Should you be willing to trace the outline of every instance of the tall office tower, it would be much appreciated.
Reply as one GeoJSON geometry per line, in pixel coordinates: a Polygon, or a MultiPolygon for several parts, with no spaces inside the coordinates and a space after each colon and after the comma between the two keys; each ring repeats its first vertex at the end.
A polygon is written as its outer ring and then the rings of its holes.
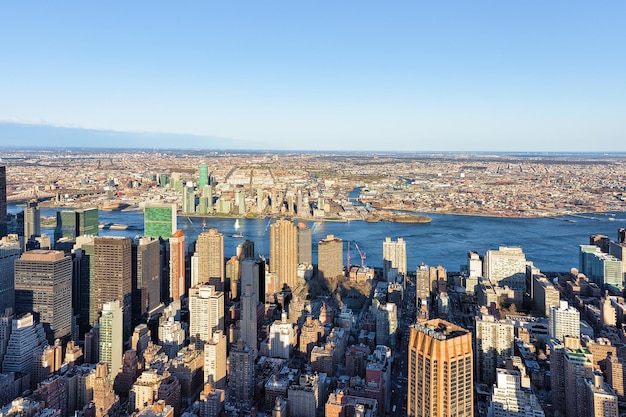
{"type": "Polygon", "coordinates": [[[396,242],[392,241],[390,237],[387,237],[383,243],[383,279],[388,281],[391,278],[396,278],[394,277],[389,277],[389,270],[393,268],[397,269],[398,272],[406,276],[407,272],[406,244],[403,238],[398,238],[396,242]]]}
{"type": "Polygon", "coordinates": [[[257,296],[253,291],[253,286],[249,284],[242,287],[243,294],[241,296],[240,330],[241,338],[245,343],[253,352],[254,358],[256,358],[257,350],[257,341],[258,337],[257,330],[257,306],[258,300],[257,296]]]}
{"type": "Polygon", "coordinates": [[[44,326],[48,340],[51,346],[56,339],[68,340],[71,333],[72,319],[72,262],[71,257],[65,256],[63,251],[33,250],[24,253],[21,258],[15,261],[15,299],[16,315],[32,312],[37,320],[44,326]]]}
{"type": "Polygon", "coordinates": [[[236,344],[231,347],[230,354],[230,373],[229,382],[230,394],[234,402],[250,405],[254,399],[254,381],[255,349],[252,349],[240,339],[236,344]]]}
{"type": "Polygon", "coordinates": [[[496,368],[500,368],[504,367],[506,359],[513,356],[514,325],[511,321],[505,320],[496,320],[492,315],[480,315],[476,317],[475,325],[476,335],[474,340],[475,344],[474,348],[476,361],[476,376],[478,381],[484,383],[488,386],[492,386],[496,381],[496,368]]]}
{"type": "Polygon", "coordinates": [[[79,236],[86,235],[92,235],[97,236],[99,232],[99,215],[98,208],[87,208],[73,211],[71,210],[65,210],[57,212],[57,221],[54,234],[54,241],[56,242],[62,238],[67,238],[72,240],[79,236]]]}
{"type": "Polygon", "coordinates": [[[219,292],[224,290],[225,269],[224,246],[224,236],[214,228],[199,234],[196,247],[199,258],[199,269],[198,274],[200,283],[208,283],[215,286],[219,292]]]}
{"type": "Polygon", "coordinates": [[[213,339],[212,334],[218,330],[224,331],[224,293],[216,290],[215,286],[205,285],[199,285],[190,289],[189,300],[190,326],[190,340],[199,349],[206,343],[213,339]]]}
{"type": "Polygon", "coordinates": [[[95,411],[95,417],[114,416],[118,414],[114,411],[119,405],[119,398],[115,393],[113,387],[113,379],[108,370],[108,365],[105,363],[97,363],[96,368],[93,389],[93,400],[95,411]]]}
{"type": "Polygon", "coordinates": [[[551,307],[549,317],[549,337],[561,341],[563,341],[564,336],[580,337],[580,314],[578,310],[573,307],[570,307],[567,301],[560,301],[560,305],[551,307]]]}
{"type": "Polygon", "coordinates": [[[122,330],[123,308],[119,300],[114,300],[109,302],[104,303],[99,323],[100,324],[99,339],[99,355],[100,361],[108,364],[109,376],[113,382],[120,369],[122,362],[124,340],[122,330]]]}
{"type": "Polygon", "coordinates": [[[14,280],[14,264],[17,259],[19,259],[22,249],[21,244],[17,238],[12,240],[4,239],[0,242],[0,314],[4,313],[7,308],[13,309],[15,305],[14,280]]]}
{"type": "Polygon", "coordinates": [[[525,255],[520,247],[506,247],[502,246],[497,250],[487,250],[484,258],[483,271],[485,277],[490,279],[492,283],[496,284],[503,287],[507,286],[513,289],[525,290],[526,280],[526,265],[532,265],[532,262],[526,260],[525,255]]]}
{"type": "Polygon", "coordinates": [[[585,407],[584,414],[585,416],[602,417],[616,417],[619,415],[618,410],[618,398],[614,390],[605,382],[602,374],[599,370],[595,370],[591,379],[585,379],[585,407]]]}
{"type": "Polygon", "coordinates": [[[183,213],[188,214],[194,214],[196,209],[195,204],[195,191],[192,182],[187,182],[183,189],[183,194],[182,209],[183,213]]]}
{"type": "Polygon", "coordinates": [[[520,383],[521,379],[519,371],[513,370],[497,369],[497,377],[489,403],[489,408],[488,415],[503,417],[517,417],[522,415],[536,417],[544,417],[544,413],[538,400],[533,392],[529,389],[522,388],[520,383]],[[526,413],[530,410],[530,414],[526,413]]]}
{"type": "Polygon", "coordinates": [[[293,290],[297,285],[298,247],[297,228],[290,220],[281,219],[270,225],[270,272],[275,273],[277,277],[276,291],[281,291],[284,285],[286,285],[293,290]]]}
{"type": "Polygon", "coordinates": [[[623,265],[621,260],[613,256],[603,252],[597,246],[591,245],[580,245],[579,256],[579,268],[580,272],[586,275],[589,279],[597,284],[602,290],[612,287],[620,290],[624,287],[623,283],[624,277],[623,265]]]}
{"type": "Polygon", "coordinates": [[[213,333],[211,340],[204,345],[204,382],[209,383],[218,388],[226,388],[226,381],[227,345],[226,335],[220,330],[218,330],[213,333]]]}
{"type": "Polygon", "coordinates": [[[305,224],[301,222],[297,224],[298,246],[298,264],[303,264],[312,265],[312,230],[305,225],[305,224]]]}
{"type": "Polygon", "coordinates": [[[237,247],[236,251],[236,255],[239,260],[249,259],[255,257],[255,251],[254,242],[246,240],[244,242],[240,243],[237,247]]]}
{"type": "Polygon", "coordinates": [[[268,345],[270,356],[276,358],[290,359],[292,353],[295,337],[295,331],[292,323],[287,321],[287,314],[283,312],[281,320],[277,320],[270,326],[268,338],[268,345]]]}
{"type": "Polygon", "coordinates": [[[431,291],[431,285],[430,280],[429,267],[422,263],[417,267],[416,274],[416,304],[419,309],[421,302],[429,300],[431,291]]]}
{"type": "Polygon", "coordinates": [[[343,253],[343,244],[342,239],[336,238],[332,235],[330,235],[318,242],[318,276],[322,279],[330,279],[342,276],[344,276],[343,253]]]}
{"type": "MultiPolygon", "coordinates": [[[[44,329],[41,323],[36,324],[32,314],[28,313],[21,317],[12,320],[11,331],[7,344],[2,365],[2,372],[5,374],[12,372],[24,374],[31,374],[34,370],[34,363],[35,357],[41,354],[47,345],[46,337],[44,329]]],[[[27,386],[22,390],[31,388],[27,386]]]]}
{"type": "Polygon", "coordinates": [[[177,230],[177,211],[176,204],[149,202],[144,204],[144,232],[145,236],[150,236],[156,238],[160,238],[167,241],[177,230]]]}
{"type": "Polygon", "coordinates": [[[94,257],[93,308],[96,315],[102,311],[103,305],[114,300],[119,300],[123,313],[123,340],[128,340],[132,333],[131,318],[132,280],[132,242],[130,238],[117,236],[95,237],[94,242],[94,257]]]}
{"type": "Polygon", "coordinates": [[[407,414],[411,417],[431,416],[435,417],[454,416],[473,416],[473,384],[472,339],[471,333],[465,329],[440,319],[428,320],[422,324],[414,324],[410,329],[408,349],[408,383],[407,414]]]}
{"type": "Polygon", "coordinates": [[[203,187],[208,185],[208,168],[206,163],[202,161],[199,165],[199,175],[198,188],[202,190],[203,187]]]}
{"type": "Polygon", "coordinates": [[[40,212],[37,200],[32,200],[26,204],[24,211],[24,234],[25,240],[41,235],[41,223],[40,212]]]}
{"type": "Polygon", "coordinates": [[[142,318],[148,318],[150,312],[157,308],[160,304],[160,291],[161,275],[160,252],[160,241],[156,238],[148,236],[134,238],[132,244],[132,303],[133,327],[140,323],[142,318]]]}
{"type": "Polygon", "coordinates": [[[0,166],[0,238],[7,236],[8,232],[7,227],[7,202],[6,179],[6,166],[0,166]]]}
{"type": "Polygon", "coordinates": [[[252,286],[252,293],[254,296],[254,303],[260,302],[265,303],[265,262],[261,257],[256,259],[244,259],[241,263],[240,270],[241,268],[241,291],[243,292],[248,284],[252,286]]]}
{"type": "Polygon", "coordinates": [[[568,417],[586,417],[585,411],[586,383],[585,379],[593,377],[593,356],[587,348],[581,347],[579,337],[566,337],[564,344],[554,338],[550,340],[550,361],[551,383],[555,410],[568,417]]]}
{"type": "Polygon", "coordinates": [[[174,301],[180,301],[180,298],[186,293],[185,278],[185,236],[181,230],[177,230],[171,237],[169,240],[170,248],[170,260],[169,258],[170,270],[169,298],[174,301]]]}

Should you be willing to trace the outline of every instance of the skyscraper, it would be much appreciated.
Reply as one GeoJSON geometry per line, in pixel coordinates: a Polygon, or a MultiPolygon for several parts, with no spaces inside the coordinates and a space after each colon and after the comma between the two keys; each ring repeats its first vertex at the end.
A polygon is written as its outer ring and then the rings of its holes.
{"type": "Polygon", "coordinates": [[[312,230],[305,225],[306,224],[300,222],[297,226],[298,242],[298,263],[312,265],[312,230]]]}
{"type": "Polygon", "coordinates": [[[8,234],[7,229],[7,202],[6,179],[6,166],[0,166],[0,239],[8,234]]]}
{"type": "Polygon", "coordinates": [[[224,236],[214,228],[199,234],[196,248],[199,258],[199,268],[198,275],[200,283],[208,283],[215,286],[219,292],[224,290],[225,269],[224,246],[224,236]]]}
{"type": "Polygon", "coordinates": [[[38,201],[34,200],[27,203],[24,212],[24,237],[26,241],[32,237],[41,236],[41,222],[39,206],[38,205],[38,201]]]}
{"type": "Polygon", "coordinates": [[[208,342],[213,339],[213,332],[219,330],[224,331],[224,293],[216,290],[215,286],[207,285],[199,285],[190,289],[189,300],[190,328],[190,337],[191,343],[195,343],[197,348],[201,348],[203,344],[208,342]]]}
{"type": "Polygon", "coordinates": [[[169,298],[174,301],[180,301],[180,297],[186,293],[185,278],[185,236],[181,230],[176,230],[169,240],[170,248],[170,256],[169,263],[170,269],[169,292],[169,298]]]}
{"type": "Polygon", "coordinates": [[[15,295],[14,290],[14,267],[15,261],[19,258],[22,251],[21,245],[18,239],[16,238],[11,240],[7,239],[0,240],[0,314],[4,314],[6,308],[14,308],[15,295]]]}
{"type": "Polygon", "coordinates": [[[513,355],[514,325],[511,321],[497,320],[492,315],[482,315],[476,317],[475,330],[476,328],[475,347],[476,367],[477,379],[488,386],[492,386],[496,381],[496,368],[500,368],[504,367],[504,361],[513,355]]]}
{"type": "Polygon", "coordinates": [[[15,297],[16,315],[32,312],[39,322],[43,324],[49,342],[51,346],[56,338],[65,339],[70,337],[72,322],[72,261],[69,256],[65,256],[63,251],[33,250],[25,253],[15,261],[15,297]]]}
{"type": "Polygon", "coordinates": [[[93,308],[96,315],[102,310],[104,304],[115,300],[119,300],[123,313],[123,340],[127,340],[130,336],[132,331],[131,322],[132,272],[132,245],[130,237],[110,236],[108,237],[95,237],[94,242],[94,275],[93,308]]]}
{"type": "Polygon", "coordinates": [[[158,238],[147,236],[134,238],[132,246],[132,289],[133,293],[132,302],[133,327],[138,324],[142,317],[147,317],[148,313],[152,311],[159,306],[160,302],[161,267],[160,258],[160,243],[158,238]]]}
{"type": "Polygon", "coordinates": [[[202,161],[199,165],[199,175],[198,188],[201,189],[205,186],[208,185],[208,168],[206,163],[202,161]]]}
{"type": "Polygon", "coordinates": [[[253,286],[249,284],[242,285],[241,306],[240,326],[241,338],[253,353],[254,358],[256,358],[258,333],[257,332],[257,296],[254,292],[253,286]]]}
{"type": "Polygon", "coordinates": [[[389,277],[389,271],[393,268],[397,269],[399,273],[406,275],[407,271],[406,244],[403,238],[398,238],[396,242],[392,241],[390,237],[387,237],[383,243],[383,277],[385,281],[396,277],[389,277]]]}
{"type": "Polygon", "coordinates": [[[99,323],[100,323],[100,350],[99,348],[100,361],[107,364],[111,381],[113,381],[118,373],[122,364],[123,348],[124,339],[122,331],[123,309],[118,299],[113,301],[104,303],[99,323]]]}
{"type": "Polygon", "coordinates": [[[333,235],[329,235],[325,238],[318,242],[318,276],[323,279],[329,279],[338,277],[344,275],[343,260],[343,243],[341,239],[337,238],[333,235]]]}
{"type": "Polygon", "coordinates": [[[86,235],[92,235],[97,236],[99,232],[99,215],[98,208],[85,208],[87,209],[71,210],[63,210],[57,212],[57,221],[54,236],[55,243],[62,238],[75,239],[79,236],[86,235]]]}
{"type": "Polygon", "coordinates": [[[281,291],[284,285],[286,285],[293,290],[297,285],[298,249],[298,239],[296,226],[289,220],[281,219],[270,225],[270,272],[277,274],[277,285],[276,291],[281,291]]]}
{"type": "Polygon", "coordinates": [[[177,231],[177,213],[176,204],[159,203],[151,202],[146,202],[144,208],[144,235],[159,238],[167,240],[177,231]]]}
{"type": "Polygon", "coordinates": [[[230,376],[229,380],[230,394],[234,402],[246,404],[251,404],[254,398],[254,372],[255,352],[240,339],[231,349],[230,354],[230,376]]]}
{"type": "Polygon", "coordinates": [[[473,416],[473,384],[472,339],[471,333],[465,329],[440,319],[435,319],[419,324],[414,324],[410,329],[408,352],[408,382],[407,415],[411,417],[430,416],[434,417],[455,416],[473,416]]]}

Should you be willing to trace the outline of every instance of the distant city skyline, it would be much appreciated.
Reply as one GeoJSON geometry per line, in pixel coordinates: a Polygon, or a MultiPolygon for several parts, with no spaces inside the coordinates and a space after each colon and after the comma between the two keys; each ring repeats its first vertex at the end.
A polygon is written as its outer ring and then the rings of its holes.
{"type": "Polygon", "coordinates": [[[339,151],[451,151],[626,152],[626,76],[626,57],[620,53],[626,40],[623,24],[626,3],[610,0],[599,5],[581,2],[454,2],[444,4],[400,1],[391,5],[368,1],[320,2],[308,4],[285,2],[236,4],[209,2],[182,5],[156,2],[112,3],[100,5],[71,2],[60,5],[17,3],[3,5],[0,36],[4,41],[0,75],[3,98],[0,102],[0,142],[4,145],[162,148],[339,151]]]}

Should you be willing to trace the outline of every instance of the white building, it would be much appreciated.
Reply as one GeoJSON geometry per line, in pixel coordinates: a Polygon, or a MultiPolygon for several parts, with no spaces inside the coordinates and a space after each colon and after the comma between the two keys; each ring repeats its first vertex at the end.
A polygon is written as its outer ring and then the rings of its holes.
{"type": "Polygon", "coordinates": [[[570,307],[567,301],[561,301],[558,307],[555,306],[550,309],[549,322],[549,337],[563,342],[563,336],[571,336],[580,337],[580,312],[573,307],[570,307]]]}

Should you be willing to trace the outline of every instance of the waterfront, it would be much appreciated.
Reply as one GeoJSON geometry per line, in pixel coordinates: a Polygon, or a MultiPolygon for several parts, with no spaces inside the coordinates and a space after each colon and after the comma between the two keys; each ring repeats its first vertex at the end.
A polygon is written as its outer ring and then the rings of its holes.
{"type": "MultiPolygon", "coordinates": [[[[466,254],[470,249],[482,255],[489,249],[496,249],[500,246],[522,246],[527,258],[543,271],[565,271],[578,266],[578,245],[587,244],[591,234],[605,234],[615,241],[619,227],[626,227],[626,212],[617,212],[535,219],[515,218],[501,218],[481,216],[431,215],[433,222],[425,224],[407,224],[387,222],[370,223],[362,221],[340,222],[305,222],[313,231],[313,260],[317,259],[316,243],[330,233],[346,241],[356,242],[366,254],[366,266],[382,266],[382,243],[386,236],[395,239],[402,236],[407,244],[407,262],[409,270],[413,270],[422,262],[431,266],[441,265],[450,271],[458,271],[461,265],[466,263],[466,254]]],[[[235,254],[237,245],[244,240],[232,237],[238,231],[248,240],[254,241],[256,253],[269,257],[269,225],[272,219],[239,219],[240,228],[235,231],[235,218],[206,217],[206,228],[217,228],[225,237],[225,255],[229,257],[235,254]]],[[[143,213],[139,211],[100,211],[100,222],[127,224],[137,230],[101,230],[102,235],[134,236],[143,232],[143,213]]],[[[195,241],[203,226],[203,218],[178,216],[178,227],[185,233],[188,244],[195,241]]],[[[360,263],[359,255],[352,244],[351,263],[355,265],[360,263]]],[[[43,208],[41,212],[42,216],[54,216],[57,209],[43,208]]],[[[9,204],[9,212],[14,213],[21,211],[23,207],[9,204]]],[[[53,228],[42,228],[43,232],[53,235],[53,228]]],[[[346,256],[346,245],[344,245],[344,260],[346,256]]]]}

